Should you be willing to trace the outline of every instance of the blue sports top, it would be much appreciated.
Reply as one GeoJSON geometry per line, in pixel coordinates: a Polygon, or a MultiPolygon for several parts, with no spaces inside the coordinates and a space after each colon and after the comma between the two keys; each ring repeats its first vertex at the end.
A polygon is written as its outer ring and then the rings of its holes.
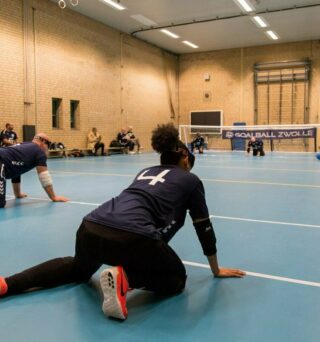
{"type": "Polygon", "coordinates": [[[5,167],[5,178],[9,179],[17,177],[26,172],[27,172],[37,166],[46,166],[47,157],[45,153],[37,144],[30,142],[27,142],[3,148],[0,148],[0,159],[5,167]]]}
{"type": "Polygon", "coordinates": [[[250,140],[248,143],[248,148],[252,147],[254,151],[255,150],[258,149],[262,149],[263,145],[263,141],[261,139],[257,139],[257,140],[253,142],[250,140]]]}
{"type": "Polygon", "coordinates": [[[168,242],[184,224],[187,210],[189,210],[190,215],[193,220],[209,217],[208,209],[206,204],[203,184],[197,176],[174,165],[163,165],[159,166],[155,166],[142,170],[135,178],[132,184],[118,196],[104,203],[85,217],[84,220],[92,221],[106,226],[112,228],[124,230],[143,235],[154,239],[163,240],[168,242]]]}

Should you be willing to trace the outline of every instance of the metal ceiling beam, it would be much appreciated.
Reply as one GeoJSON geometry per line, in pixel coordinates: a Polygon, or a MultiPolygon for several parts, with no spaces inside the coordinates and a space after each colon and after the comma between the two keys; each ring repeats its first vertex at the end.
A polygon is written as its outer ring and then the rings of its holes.
{"type": "Polygon", "coordinates": [[[176,24],[172,23],[169,25],[156,26],[152,26],[148,28],[142,28],[138,30],[133,31],[131,34],[133,36],[139,33],[156,30],[176,27],[204,23],[217,21],[226,20],[244,17],[250,17],[253,15],[260,15],[274,13],[290,11],[316,7],[320,7],[320,3],[316,3],[318,4],[314,4],[299,6],[288,7],[279,9],[272,10],[266,9],[262,11],[256,11],[254,12],[237,15],[229,16],[221,17],[223,16],[217,16],[214,18],[199,20],[194,19],[194,20],[182,23],[176,24]]]}

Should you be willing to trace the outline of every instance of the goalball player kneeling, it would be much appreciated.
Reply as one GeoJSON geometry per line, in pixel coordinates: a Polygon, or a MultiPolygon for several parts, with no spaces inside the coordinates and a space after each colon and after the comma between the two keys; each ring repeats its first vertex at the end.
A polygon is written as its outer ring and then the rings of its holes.
{"type": "Polygon", "coordinates": [[[166,296],[176,295],[184,290],[187,276],[183,262],[169,244],[170,239],[183,227],[188,210],[193,222],[194,227],[204,254],[207,258],[212,274],[218,278],[246,276],[242,270],[220,267],[218,261],[215,234],[210,219],[205,197],[204,187],[200,179],[190,171],[194,164],[195,157],[179,139],[179,131],[171,124],[157,126],[152,135],[152,148],[160,154],[160,164],[141,170],[130,185],[117,196],[107,201],[84,217],[76,235],[76,246],[74,256],[53,259],[8,277],[0,277],[0,297],[14,295],[36,288],[49,288],[75,282],[88,282],[92,275],[104,264],[114,266],[101,271],[100,282],[104,297],[102,308],[105,315],[123,320],[127,318],[128,312],[126,302],[127,289],[144,289],[166,296]]]}
{"type": "Polygon", "coordinates": [[[36,167],[38,173],[39,179],[44,189],[51,200],[55,202],[65,202],[69,200],[61,196],[56,196],[53,189],[52,180],[48,170],[46,162],[47,160],[47,153],[50,142],[46,134],[40,133],[33,138],[32,142],[27,142],[3,148],[0,148],[0,209],[6,206],[6,179],[11,179],[13,188],[13,191],[16,198],[25,198],[27,195],[21,192],[21,175],[36,167]]]}

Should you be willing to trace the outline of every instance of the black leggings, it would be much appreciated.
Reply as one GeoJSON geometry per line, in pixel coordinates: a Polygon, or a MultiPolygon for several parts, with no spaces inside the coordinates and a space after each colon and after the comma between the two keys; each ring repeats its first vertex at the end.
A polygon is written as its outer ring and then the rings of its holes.
{"type": "MultiPolygon", "coordinates": [[[[0,160],[0,208],[4,208],[6,204],[6,186],[5,169],[4,165],[0,160]]],[[[18,176],[11,179],[12,183],[21,183],[21,176],[18,176]]]]}
{"type": "Polygon", "coordinates": [[[168,244],[160,240],[155,240],[138,234],[110,228],[88,221],[83,221],[77,232],[75,256],[53,259],[14,275],[6,278],[8,289],[7,295],[18,294],[34,288],[49,288],[76,282],[87,282],[103,263],[114,266],[119,265],[123,266],[128,278],[130,288],[141,288],[167,295],[173,295],[179,293],[184,289],[186,280],[186,270],[180,259],[168,244]]]}
{"type": "Polygon", "coordinates": [[[105,154],[104,153],[104,145],[105,147],[104,143],[98,142],[94,145],[94,154],[96,155],[99,149],[101,149],[101,155],[105,154]]]}
{"type": "Polygon", "coordinates": [[[264,156],[265,154],[263,149],[261,148],[257,149],[253,149],[253,156],[257,156],[259,152],[260,156],[264,156]]]}
{"type": "Polygon", "coordinates": [[[6,201],[6,183],[5,174],[4,165],[0,160],[0,208],[1,208],[5,207],[6,201]]]}

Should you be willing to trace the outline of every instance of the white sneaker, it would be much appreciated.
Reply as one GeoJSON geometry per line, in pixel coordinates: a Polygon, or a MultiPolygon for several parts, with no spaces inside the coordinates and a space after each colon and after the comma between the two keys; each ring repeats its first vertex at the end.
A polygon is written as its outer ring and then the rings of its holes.
{"type": "Polygon", "coordinates": [[[100,282],[104,297],[102,308],[105,315],[116,318],[124,320],[127,318],[128,313],[126,305],[126,294],[128,290],[129,285],[126,276],[122,267],[121,266],[117,266],[105,270],[101,272],[100,278],[100,282]]]}

